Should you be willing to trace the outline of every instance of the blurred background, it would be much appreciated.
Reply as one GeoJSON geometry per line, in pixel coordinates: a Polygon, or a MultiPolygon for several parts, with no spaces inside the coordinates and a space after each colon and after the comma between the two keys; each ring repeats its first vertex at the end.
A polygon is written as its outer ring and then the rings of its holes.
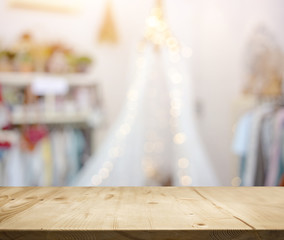
{"type": "Polygon", "coordinates": [[[280,0],[166,0],[162,1],[142,0],[0,0],[0,186],[37,186],[90,185],[95,186],[114,185],[162,185],[273,186],[283,185],[284,163],[284,100],[283,96],[284,2],[280,0]],[[182,114],[170,114],[178,119],[175,123],[176,130],[170,130],[168,125],[161,129],[156,117],[167,119],[167,115],[159,109],[176,110],[176,101],[182,114]],[[179,77],[187,84],[176,89],[176,93],[186,98],[165,99],[171,94],[171,85],[164,86],[166,81],[179,84],[179,77]],[[159,103],[155,99],[151,102],[147,93],[153,92],[164,100],[159,103]],[[168,72],[172,64],[178,70],[178,76],[168,72]],[[126,107],[134,100],[138,102],[138,107],[126,107]],[[183,149],[173,149],[174,143],[183,149]],[[151,157],[145,157],[145,152],[151,152],[151,157]],[[151,124],[151,132],[147,131],[151,124]]]}

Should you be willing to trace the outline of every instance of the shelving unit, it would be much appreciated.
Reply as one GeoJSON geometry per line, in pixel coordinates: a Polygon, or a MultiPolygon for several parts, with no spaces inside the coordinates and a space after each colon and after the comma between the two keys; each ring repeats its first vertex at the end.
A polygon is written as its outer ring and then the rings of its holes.
{"type": "Polygon", "coordinates": [[[43,76],[51,78],[49,79],[56,78],[62,78],[66,80],[70,86],[96,86],[98,83],[95,78],[95,77],[89,74],[82,74],[78,73],[72,74],[68,74],[60,75],[62,74],[55,75],[57,74],[41,73],[28,73],[0,72],[0,84],[11,86],[17,86],[22,87],[30,85],[38,77],[43,76]]]}
{"type": "Polygon", "coordinates": [[[89,118],[90,118],[90,114],[86,113],[86,114],[81,113],[77,114],[53,113],[45,113],[41,115],[39,115],[35,112],[31,112],[27,114],[12,114],[12,124],[14,125],[29,124],[39,124],[37,123],[44,124],[65,124],[63,123],[78,124],[87,123],[89,118]]]}
{"type": "MultiPolygon", "coordinates": [[[[73,111],[55,111],[56,103],[55,99],[57,95],[49,94],[44,97],[44,105],[46,105],[46,110],[30,110],[22,108],[21,111],[14,111],[11,115],[11,125],[29,125],[34,124],[57,125],[65,124],[70,125],[82,125],[92,129],[92,152],[96,151],[95,150],[96,129],[102,120],[102,114],[100,109],[93,109],[91,108],[80,111],[73,109],[73,111]]],[[[24,73],[4,72],[0,72],[0,84],[3,86],[22,88],[30,86],[42,77],[49,80],[50,82],[63,81],[70,87],[93,87],[97,89],[99,88],[99,84],[93,75],[87,74],[60,74],[38,73],[24,73]]],[[[96,92],[98,100],[101,102],[100,92],[96,92]]]]}

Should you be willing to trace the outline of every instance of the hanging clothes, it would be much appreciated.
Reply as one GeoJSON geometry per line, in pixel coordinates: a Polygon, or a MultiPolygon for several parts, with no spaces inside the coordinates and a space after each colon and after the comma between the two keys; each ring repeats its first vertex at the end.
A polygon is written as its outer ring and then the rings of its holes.
{"type": "Polygon", "coordinates": [[[244,184],[247,186],[254,186],[256,174],[257,164],[258,159],[257,158],[257,154],[259,150],[259,143],[261,124],[262,120],[265,115],[271,111],[273,111],[273,107],[269,104],[263,104],[254,110],[253,118],[251,124],[251,133],[249,146],[246,164],[245,163],[244,184]]]}
{"type": "Polygon", "coordinates": [[[25,179],[23,170],[24,166],[21,157],[20,149],[19,144],[20,146],[19,141],[13,141],[15,142],[11,143],[10,147],[5,149],[2,148],[3,154],[1,158],[0,156],[0,160],[2,163],[2,181],[1,185],[4,186],[24,186],[25,184],[25,179]]]}
{"type": "Polygon", "coordinates": [[[66,155],[66,149],[64,149],[65,143],[65,136],[63,130],[60,129],[56,131],[53,130],[50,135],[52,147],[53,151],[52,150],[53,166],[53,186],[62,186],[65,184],[65,180],[67,175],[68,167],[67,162],[68,164],[68,159],[66,155]]]}
{"type": "Polygon", "coordinates": [[[67,183],[71,182],[79,171],[81,164],[82,153],[84,149],[85,144],[83,136],[81,131],[75,130],[69,129],[71,128],[67,128],[65,129],[66,139],[66,150],[68,162],[68,166],[67,183]]]}
{"type": "Polygon", "coordinates": [[[17,141],[10,145],[8,142],[2,143],[2,149],[0,141],[0,185],[5,186],[63,186],[68,184],[78,172],[82,166],[84,161],[84,152],[86,142],[81,130],[70,127],[69,128],[47,131],[45,136],[33,143],[33,148],[31,149],[24,147],[23,149],[21,131],[16,132],[18,133],[17,141]],[[4,144],[6,147],[4,150],[4,144]]]}
{"type": "Polygon", "coordinates": [[[251,110],[241,117],[238,123],[233,144],[233,152],[240,158],[240,170],[241,186],[276,186],[281,182],[281,178],[284,172],[284,152],[283,148],[284,142],[284,108],[275,103],[271,102],[269,103],[265,103],[258,106],[251,110]]]}
{"type": "Polygon", "coordinates": [[[53,176],[52,178],[53,172],[53,166],[52,153],[50,137],[48,136],[42,140],[41,147],[41,152],[43,160],[44,167],[44,181],[43,185],[46,186],[51,186],[52,184],[53,176]]]}
{"type": "MultiPolygon", "coordinates": [[[[279,183],[279,186],[284,186],[284,144],[281,144],[280,147],[280,165],[279,169],[277,182],[279,183]]],[[[284,124],[282,125],[281,136],[281,143],[284,143],[284,124]]]]}
{"type": "Polygon", "coordinates": [[[269,112],[263,116],[261,123],[259,139],[258,140],[258,150],[256,154],[257,154],[257,166],[256,173],[254,185],[257,186],[264,186],[267,173],[268,163],[269,163],[270,155],[273,144],[273,135],[271,134],[273,131],[274,114],[273,112],[269,112]]]}
{"type": "Polygon", "coordinates": [[[245,167],[247,159],[248,150],[249,142],[251,131],[251,125],[253,116],[252,112],[248,112],[240,119],[237,125],[236,129],[236,133],[233,145],[233,152],[240,158],[240,162],[239,175],[242,180],[240,185],[244,186],[244,180],[243,182],[245,171],[245,167]]]}
{"type": "Polygon", "coordinates": [[[278,176],[280,164],[281,162],[280,158],[281,151],[280,153],[282,136],[282,131],[284,119],[284,109],[280,109],[275,116],[274,125],[274,133],[273,131],[274,136],[273,147],[271,153],[270,162],[268,167],[267,176],[265,184],[267,186],[274,186],[278,184],[278,176]]]}

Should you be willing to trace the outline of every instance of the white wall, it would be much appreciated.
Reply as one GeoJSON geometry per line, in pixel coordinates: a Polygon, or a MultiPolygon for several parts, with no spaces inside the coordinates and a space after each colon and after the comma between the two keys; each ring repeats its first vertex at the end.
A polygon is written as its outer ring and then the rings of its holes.
{"type": "Polygon", "coordinates": [[[266,25],[272,32],[284,50],[284,33],[283,29],[284,17],[284,2],[280,0],[233,0],[229,1],[223,0],[205,0],[200,2],[200,9],[198,19],[198,26],[196,29],[194,39],[194,66],[199,96],[203,105],[204,111],[201,117],[201,129],[210,154],[221,177],[223,183],[230,184],[230,180],[236,172],[230,167],[235,165],[232,162],[231,146],[232,128],[233,103],[240,93],[243,84],[245,80],[244,62],[246,53],[245,52],[246,44],[251,35],[251,31],[261,23],[266,25]]]}
{"type": "MultiPolygon", "coordinates": [[[[252,29],[260,23],[266,24],[271,30],[284,49],[284,33],[283,29],[284,17],[284,0],[166,0],[166,7],[167,17],[174,33],[182,43],[193,47],[192,69],[196,87],[196,95],[202,106],[202,110],[199,116],[200,128],[208,150],[223,184],[229,185],[234,174],[232,169],[230,148],[232,132],[231,128],[232,102],[238,95],[244,80],[243,60],[245,55],[244,48],[252,29]]],[[[44,41],[63,41],[84,53],[95,55],[97,62],[93,71],[103,86],[106,111],[109,124],[113,121],[119,112],[129,81],[129,69],[135,55],[135,48],[143,32],[145,19],[153,2],[152,0],[114,0],[114,12],[120,39],[120,44],[116,46],[102,46],[97,44],[96,37],[102,18],[105,2],[104,0],[82,0],[82,12],[78,14],[62,14],[9,8],[5,0],[0,0],[0,39],[4,46],[10,44],[24,31],[29,30],[34,33],[36,39],[44,41]]]]}

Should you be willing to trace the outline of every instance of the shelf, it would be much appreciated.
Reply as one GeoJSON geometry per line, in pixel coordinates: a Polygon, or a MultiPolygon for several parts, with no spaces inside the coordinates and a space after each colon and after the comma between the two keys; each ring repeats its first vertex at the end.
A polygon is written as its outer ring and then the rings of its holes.
{"type": "Polygon", "coordinates": [[[74,74],[60,74],[38,73],[31,73],[11,72],[0,72],[0,84],[11,86],[25,87],[26,86],[30,85],[35,79],[42,76],[47,77],[52,81],[52,78],[60,78],[66,80],[69,85],[72,86],[92,86],[97,85],[97,82],[93,76],[89,74],[80,74],[82,73],[74,74]]]}
{"type": "Polygon", "coordinates": [[[20,114],[12,114],[11,121],[12,125],[39,124],[62,124],[66,123],[71,124],[86,124],[93,125],[92,123],[98,124],[101,118],[100,114],[80,113],[47,113],[49,114],[42,113],[40,114],[36,112],[28,112],[30,113],[20,114]]]}
{"type": "Polygon", "coordinates": [[[170,239],[183,240],[194,239],[198,240],[213,239],[270,239],[277,240],[283,239],[284,229],[284,189],[273,187],[249,187],[245,188],[223,187],[101,187],[28,187],[24,188],[14,187],[0,188],[1,204],[0,209],[1,215],[0,220],[0,236],[1,240],[12,239],[32,240],[43,239],[90,239],[103,240],[114,239],[119,240],[134,239],[145,240],[149,239],[156,240],[166,240],[170,239]]]}

